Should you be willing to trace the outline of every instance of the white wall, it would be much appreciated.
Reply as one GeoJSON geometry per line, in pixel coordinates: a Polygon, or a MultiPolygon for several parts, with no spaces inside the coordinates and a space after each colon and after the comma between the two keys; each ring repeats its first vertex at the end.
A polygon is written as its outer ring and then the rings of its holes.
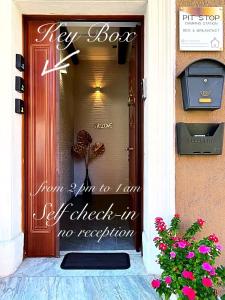
{"type": "MultiPolygon", "coordinates": [[[[129,174],[128,153],[126,150],[129,142],[129,132],[128,128],[129,124],[128,95],[128,64],[120,65],[115,61],[106,60],[102,61],[96,61],[92,60],[86,61],[81,60],[76,67],[74,87],[75,95],[75,111],[74,115],[75,127],[75,140],[78,131],[83,129],[88,131],[91,135],[94,142],[102,142],[105,146],[105,153],[91,162],[89,166],[89,173],[92,185],[96,187],[94,194],[101,194],[100,188],[102,184],[111,188],[107,193],[110,194],[115,194],[119,184],[128,185],[129,181],[128,174],[129,174]],[[96,123],[104,124],[105,123],[112,123],[112,128],[102,129],[94,128],[96,123]],[[101,88],[101,93],[95,93],[93,88],[98,84],[101,88]]],[[[83,183],[85,176],[85,165],[83,161],[75,160],[74,177],[74,181],[79,188],[83,183]]]]}
{"type": "Polygon", "coordinates": [[[58,1],[50,0],[14,0],[18,7],[26,14],[54,14],[58,15],[62,14],[75,15],[111,15],[122,15],[143,14],[146,6],[147,0],[98,0],[69,0],[71,1],[63,0],[56,0],[58,1]]]}
{"type": "Polygon", "coordinates": [[[158,0],[149,2],[145,15],[145,76],[147,79],[147,98],[144,111],[145,116],[144,133],[144,220],[143,243],[143,257],[145,265],[149,273],[160,273],[159,266],[155,263],[157,252],[152,240],[156,234],[154,226],[154,220],[156,216],[163,216],[168,223],[175,212],[175,139],[174,135],[175,121],[175,89],[174,85],[175,81],[175,37],[176,33],[175,26],[175,0],[158,0]]]}
{"type": "Polygon", "coordinates": [[[0,175],[0,199],[1,203],[0,216],[0,276],[5,276],[14,272],[22,260],[23,254],[23,235],[21,227],[22,171],[22,116],[15,113],[15,98],[22,96],[15,91],[15,74],[22,75],[15,67],[15,57],[16,53],[22,53],[22,16],[11,1],[0,1],[0,18],[1,38],[0,56],[1,76],[1,103],[0,118],[1,122],[0,131],[0,138],[1,142],[0,153],[1,160],[0,175]]]}

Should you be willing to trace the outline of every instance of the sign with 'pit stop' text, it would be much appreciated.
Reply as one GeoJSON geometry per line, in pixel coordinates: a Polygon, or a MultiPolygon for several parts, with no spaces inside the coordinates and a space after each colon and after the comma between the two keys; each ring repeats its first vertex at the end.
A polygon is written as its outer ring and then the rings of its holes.
{"type": "Polygon", "coordinates": [[[180,51],[223,51],[223,7],[181,7],[179,14],[179,31],[180,51]]]}

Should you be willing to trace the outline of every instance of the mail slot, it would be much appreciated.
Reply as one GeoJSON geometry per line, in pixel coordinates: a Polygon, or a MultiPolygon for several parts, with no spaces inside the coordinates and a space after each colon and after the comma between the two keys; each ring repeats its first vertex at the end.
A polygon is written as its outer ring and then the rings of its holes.
{"type": "Polygon", "coordinates": [[[224,123],[177,123],[176,127],[177,137],[177,150],[178,154],[185,155],[221,155],[223,146],[224,127],[224,123]]]}
{"type": "Polygon", "coordinates": [[[221,108],[222,97],[223,93],[224,78],[225,72],[225,65],[217,60],[209,59],[201,59],[191,64],[182,71],[178,76],[181,80],[181,84],[184,110],[215,110],[221,108]]]}

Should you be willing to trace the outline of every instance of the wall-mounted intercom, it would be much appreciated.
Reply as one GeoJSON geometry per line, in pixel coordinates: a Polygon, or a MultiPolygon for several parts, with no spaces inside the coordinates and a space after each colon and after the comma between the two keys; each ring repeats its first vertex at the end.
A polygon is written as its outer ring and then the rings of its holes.
{"type": "Polygon", "coordinates": [[[183,105],[185,110],[215,110],[220,108],[222,99],[225,71],[225,65],[217,60],[211,59],[202,59],[192,63],[183,70],[178,76],[180,78],[181,82],[183,101],[183,105]]]}

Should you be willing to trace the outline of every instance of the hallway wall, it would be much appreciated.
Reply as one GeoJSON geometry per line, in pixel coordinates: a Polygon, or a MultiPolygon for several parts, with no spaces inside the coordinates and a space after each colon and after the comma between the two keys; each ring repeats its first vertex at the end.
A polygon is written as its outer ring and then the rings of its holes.
{"type": "MultiPolygon", "coordinates": [[[[96,186],[95,194],[100,194],[99,189],[102,184],[110,186],[109,194],[114,194],[116,189],[119,184],[127,185],[129,172],[128,167],[128,154],[126,150],[128,143],[128,107],[127,103],[128,99],[128,65],[118,65],[116,61],[82,61],[76,66],[75,79],[76,92],[75,111],[75,139],[78,131],[82,129],[87,130],[91,135],[94,142],[103,142],[105,146],[105,153],[100,157],[91,162],[89,170],[92,185],[96,186]],[[112,128],[102,129],[95,128],[95,123],[112,123],[112,128]],[[101,93],[93,92],[96,86],[101,86],[101,93]]],[[[85,176],[85,167],[84,163],[76,160],[74,170],[74,180],[79,188],[82,184],[85,176]]]]}
{"type": "MultiPolygon", "coordinates": [[[[58,160],[57,158],[58,166],[58,183],[60,187],[64,187],[63,192],[57,193],[59,199],[59,203],[67,202],[71,198],[72,194],[69,190],[71,185],[74,181],[74,171],[73,167],[74,161],[71,154],[71,148],[73,144],[74,138],[74,117],[75,113],[74,109],[75,97],[75,89],[74,85],[75,79],[76,66],[70,60],[70,66],[67,70],[67,74],[60,73],[60,96],[58,106],[58,117],[57,136],[58,140],[57,147],[58,147],[57,152],[58,160]]],[[[64,56],[68,55],[65,50],[62,55],[64,56]]]]}

